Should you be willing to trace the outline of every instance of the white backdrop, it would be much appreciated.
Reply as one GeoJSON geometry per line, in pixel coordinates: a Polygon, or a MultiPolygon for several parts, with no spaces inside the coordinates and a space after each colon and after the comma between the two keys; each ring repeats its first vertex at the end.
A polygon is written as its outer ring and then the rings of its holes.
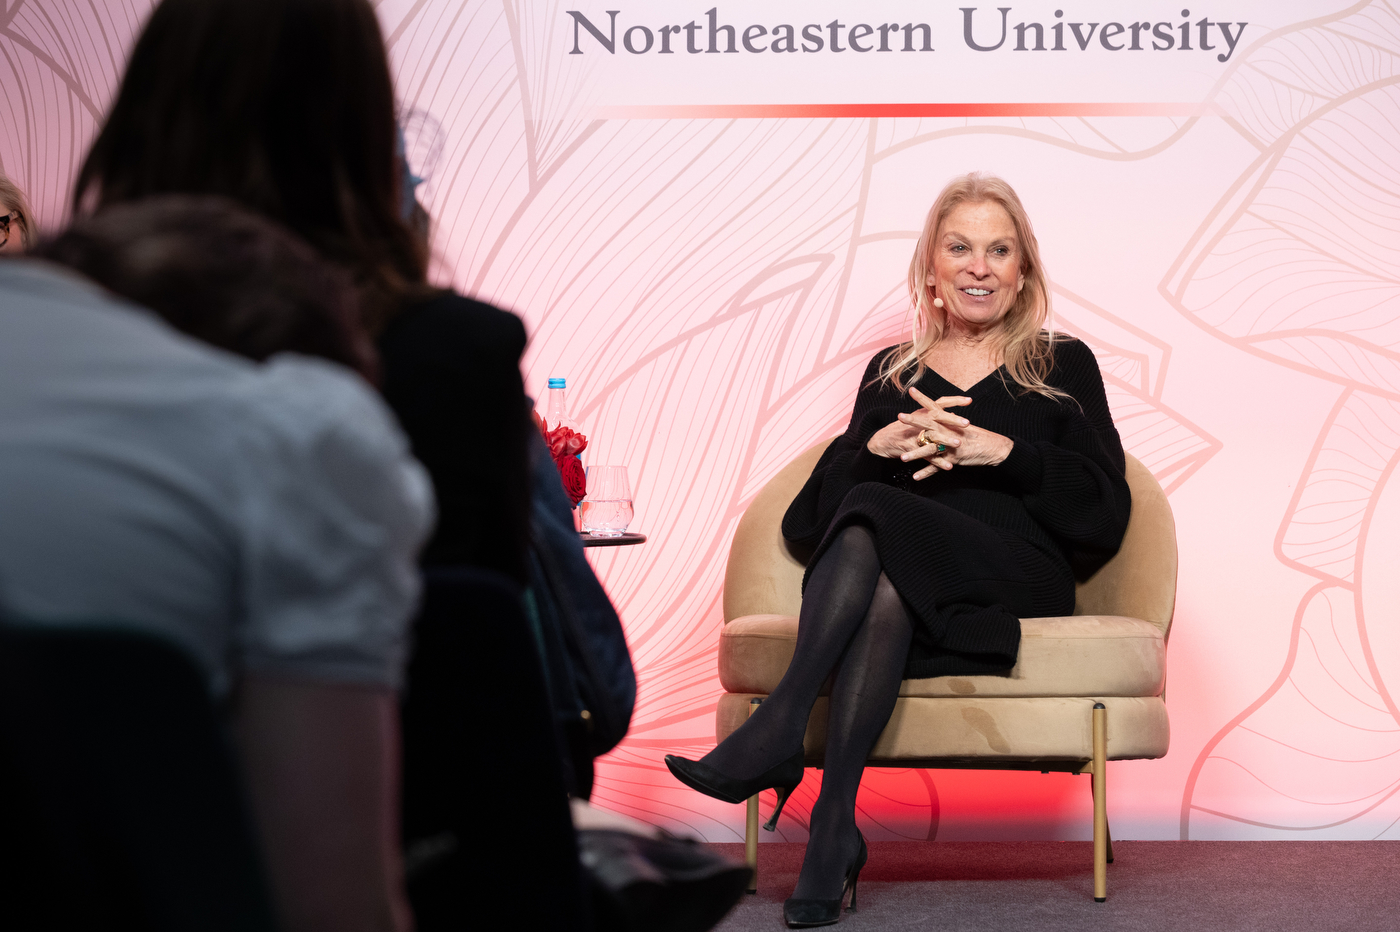
{"type": "MultiPolygon", "coordinates": [[[[381,0],[412,158],[436,219],[435,275],[522,315],[532,335],[526,383],[538,395],[547,376],[567,376],[575,415],[592,441],[585,462],[626,464],[644,544],[596,556],[596,566],[621,609],[640,675],[641,694],[630,738],[600,765],[598,801],[714,840],[736,840],[742,808],[713,802],[675,784],[660,764],[662,754],[712,745],[723,562],[736,521],[755,491],[797,452],[843,427],[864,362],[909,326],[902,280],[924,212],[952,175],[996,171],[1016,186],[1037,225],[1061,325],[1097,351],[1126,447],[1169,489],[1181,550],[1178,608],[1168,653],[1172,751],[1165,760],[1111,765],[1114,832],[1124,838],[1400,838],[1400,17],[1390,3],[1212,1],[1186,16],[1174,4],[1131,4],[1174,39],[1102,32],[1129,5],[1069,0],[1011,6],[1005,43],[992,52],[972,49],[954,3],[782,1],[715,7],[719,33],[708,48],[707,4],[381,0]],[[749,52],[741,46],[746,26],[805,25],[824,38],[822,52],[749,52]],[[878,52],[851,49],[851,26],[901,25],[878,52]],[[1041,22],[1047,50],[1016,51],[1017,24],[1041,22]],[[903,52],[904,24],[928,23],[932,52],[903,52]],[[572,9],[607,36],[614,52],[583,28],[577,56],[572,9]]],[[[54,224],[148,1],[12,0],[0,15],[0,163],[54,224]]],[[[1066,775],[869,771],[861,796],[863,828],[873,838],[999,839],[1088,837],[1088,783],[1066,775]]],[[[972,42],[991,47],[1001,32],[993,7],[974,8],[972,42]]],[[[817,773],[795,797],[800,816],[814,797],[817,773]]],[[[784,820],[783,838],[804,838],[801,820],[784,820]]]]}

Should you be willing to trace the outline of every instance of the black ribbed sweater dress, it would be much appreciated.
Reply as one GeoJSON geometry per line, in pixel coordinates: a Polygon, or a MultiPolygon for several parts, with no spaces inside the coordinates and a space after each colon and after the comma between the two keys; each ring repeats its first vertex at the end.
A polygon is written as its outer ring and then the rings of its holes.
{"type": "Polygon", "coordinates": [[[1075,576],[1086,577],[1118,552],[1131,508],[1120,438],[1111,418],[1099,369],[1091,351],[1079,340],[1063,340],[1054,344],[1054,365],[1046,381],[1075,400],[1054,400],[1022,389],[1001,368],[965,392],[928,369],[915,384],[927,396],[970,396],[972,404],[953,410],[978,426],[1013,439],[1012,453],[998,466],[958,467],[916,482],[911,477],[926,461],[907,463],[870,454],[865,443],[881,428],[920,407],[908,393],[877,382],[880,361],[895,348],[880,351],[867,367],[847,431],[831,443],[783,519],[782,534],[797,545],[816,548],[808,565],[809,574],[837,532],[851,524],[867,525],[874,532],[882,568],[918,621],[904,676],[908,678],[996,672],[1014,666],[1020,643],[1019,617],[1067,615],[1073,612],[1075,576]]]}

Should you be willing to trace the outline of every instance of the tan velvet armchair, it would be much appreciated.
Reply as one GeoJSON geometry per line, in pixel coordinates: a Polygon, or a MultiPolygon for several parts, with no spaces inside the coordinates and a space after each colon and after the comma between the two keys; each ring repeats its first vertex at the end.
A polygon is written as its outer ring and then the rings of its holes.
{"type": "MultiPolygon", "coordinates": [[[[1129,527],[1119,553],[1090,579],[1078,585],[1073,617],[1023,619],[1020,656],[1009,676],[944,677],[904,681],[892,717],[873,749],[869,764],[937,768],[1035,770],[1091,774],[1094,804],[1094,898],[1101,903],[1106,897],[1106,864],[1113,859],[1106,813],[1105,760],[1160,758],[1168,751],[1169,727],[1164,698],[1166,644],[1174,608],[1177,557],[1174,521],[1165,495],[1150,471],[1129,455],[1126,472],[1133,498],[1129,527]]],[[[783,675],[793,655],[804,565],[781,537],[781,519],[830,440],[809,449],[778,473],[751,502],[736,531],[727,564],[718,669],[724,692],[717,706],[717,740],[726,738],[749,714],[751,701],[765,697],[783,675]]],[[[827,699],[821,698],[814,709],[804,741],[808,766],[820,766],[824,748],[827,699]]],[[[756,868],[757,797],[749,801],[746,837],[750,865],[756,868]]]]}

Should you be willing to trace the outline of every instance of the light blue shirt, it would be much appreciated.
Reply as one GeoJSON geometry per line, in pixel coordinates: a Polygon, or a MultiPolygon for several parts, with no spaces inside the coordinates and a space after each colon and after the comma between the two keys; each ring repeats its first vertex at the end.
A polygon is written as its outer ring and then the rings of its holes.
{"type": "Polygon", "coordinates": [[[212,693],[223,696],[243,671],[317,681],[398,686],[407,657],[407,627],[420,591],[415,555],[433,525],[432,485],[380,398],[358,375],[329,362],[287,354],[260,365],[180,335],[150,312],[118,300],[66,270],[45,263],[0,259],[0,605],[24,620],[47,625],[112,625],[164,635],[184,647],[206,672],[212,693]]]}

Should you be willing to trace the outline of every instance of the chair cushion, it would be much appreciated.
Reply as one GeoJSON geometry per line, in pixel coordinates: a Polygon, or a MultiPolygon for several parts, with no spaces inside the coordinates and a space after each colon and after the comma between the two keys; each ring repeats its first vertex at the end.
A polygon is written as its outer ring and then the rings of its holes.
{"type": "MultiPolygon", "coordinates": [[[[1085,761],[1092,758],[1092,698],[988,698],[981,697],[901,698],[868,760],[875,767],[886,761],[908,767],[922,761],[979,761],[995,768],[997,762],[1030,761],[1085,761]]],[[[1101,697],[1106,707],[1107,757],[1111,760],[1161,758],[1168,752],[1169,724],[1164,701],[1158,697],[1101,697]]],[[[728,693],[721,696],[716,713],[717,740],[722,740],[742,723],[749,710],[750,694],[728,693]]],[[[825,746],[827,699],[821,698],[814,707],[804,741],[809,765],[820,765],[825,746]]]]}
{"type": "MultiPolygon", "coordinates": [[[[1022,619],[1022,642],[1017,664],[1008,675],[927,678],[903,681],[899,695],[907,697],[1148,697],[1161,695],[1165,673],[1165,642],[1161,629],[1145,621],[1121,616],[1082,615],[1076,616],[1022,619]]],[[[782,677],[792,659],[797,631],[797,617],[785,615],[750,615],[729,621],[721,636],[719,655],[720,682],[728,693],[768,694],[782,677]]]]}

